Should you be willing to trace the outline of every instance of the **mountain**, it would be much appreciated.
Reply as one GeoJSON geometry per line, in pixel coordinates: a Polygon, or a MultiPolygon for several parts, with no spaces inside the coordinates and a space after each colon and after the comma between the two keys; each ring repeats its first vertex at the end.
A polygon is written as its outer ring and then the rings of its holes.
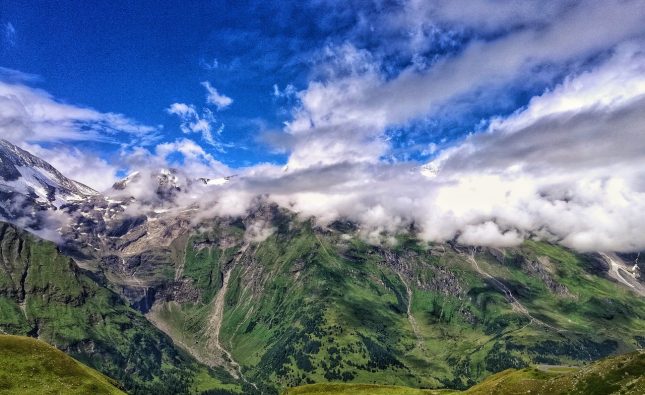
{"type": "Polygon", "coordinates": [[[0,223],[0,331],[4,333],[29,336],[41,339],[105,374],[116,379],[132,394],[166,393],[174,394],[191,392],[191,387],[201,385],[205,382],[217,382],[216,373],[196,364],[174,348],[172,342],[144,318],[140,313],[123,303],[119,296],[102,285],[102,280],[81,269],[69,258],[61,254],[53,243],[41,240],[6,223],[0,223]]]}
{"type": "Polygon", "coordinates": [[[157,278],[147,317],[203,362],[226,366],[230,372],[260,387],[264,393],[278,393],[284,388],[308,383],[331,382],[375,383],[431,388],[467,388],[489,375],[509,368],[521,368],[535,363],[579,364],[614,354],[634,350],[645,345],[645,300],[629,288],[608,278],[606,262],[598,255],[582,255],[549,243],[528,242],[517,248],[504,249],[470,248],[448,244],[427,245],[402,234],[396,247],[370,245],[344,226],[320,228],[276,207],[268,207],[241,219],[218,220],[173,242],[174,258],[167,258],[168,278],[157,278]],[[267,239],[255,243],[244,236],[260,220],[274,229],[267,239]]]}
{"type": "Polygon", "coordinates": [[[5,140],[0,140],[0,217],[10,220],[29,219],[33,222],[37,221],[36,213],[40,211],[59,208],[66,203],[82,200],[90,196],[99,195],[96,191],[78,182],[71,180],[64,176],[50,164],[5,140]]]}
{"type": "Polygon", "coordinates": [[[17,336],[0,335],[0,389],[3,394],[46,393],[52,394],[57,393],[73,395],[93,394],[100,395],[126,395],[123,391],[118,388],[115,381],[90,368],[44,342],[32,338],[17,336]]]}
{"type": "Polygon", "coordinates": [[[641,351],[615,357],[608,357],[580,369],[556,366],[538,366],[520,370],[510,369],[490,377],[466,391],[427,390],[399,387],[389,387],[373,385],[321,384],[304,386],[287,390],[283,395],[341,395],[345,394],[360,395],[456,395],[460,394],[469,395],[510,394],[529,393],[535,395],[576,395],[599,394],[608,395],[612,394],[635,395],[645,393],[645,352],[641,351]]]}
{"type": "Polygon", "coordinates": [[[382,384],[421,388],[463,390],[498,372],[541,364],[579,366],[612,355],[630,352],[645,347],[645,304],[642,267],[638,254],[578,253],[558,245],[532,239],[514,248],[488,248],[420,241],[412,230],[396,235],[393,243],[375,245],[364,241],[359,225],[342,219],[326,226],[261,199],[243,216],[203,217],[192,199],[193,188],[219,188],[221,183],[197,180],[181,172],[170,169],[133,173],[105,194],[89,194],[48,208],[69,216],[57,246],[38,239],[10,225],[2,225],[3,276],[0,281],[0,329],[8,333],[36,336],[119,381],[132,393],[162,392],[171,387],[176,393],[247,393],[277,394],[288,388],[310,383],[382,384]]]}

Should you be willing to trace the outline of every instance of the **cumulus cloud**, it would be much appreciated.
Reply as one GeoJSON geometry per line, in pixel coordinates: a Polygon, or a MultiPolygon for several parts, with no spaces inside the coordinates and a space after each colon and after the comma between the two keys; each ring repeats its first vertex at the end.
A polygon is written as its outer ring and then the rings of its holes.
{"type": "MultiPolygon", "coordinates": [[[[322,61],[324,79],[313,79],[305,90],[299,92],[300,105],[294,109],[294,117],[285,130],[293,144],[290,167],[294,168],[332,161],[378,161],[387,149],[382,143],[387,127],[404,124],[416,118],[431,116],[441,111],[449,111],[451,103],[482,100],[478,92],[498,89],[539,75],[538,69],[560,64],[560,70],[576,62],[582,62],[627,40],[645,34],[642,27],[645,11],[641,1],[595,2],[555,7],[559,13],[557,18],[535,20],[532,16],[537,3],[530,2],[531,6],[517,5],[511,7],[519,9],[499,17],[498,25],[512,16],[519,15],[527,22],[516,29],[504,30],[492,37],[473,35],[454,53],[434,59],[430,67],[420,71],[414,64],[399,71],[393,76],[383,71],[378,57],[349,43],[344,43],[333,51],[332,61],[322,61]],[[326,149],[332,152],[326,159],[314,154],[326,149]],[[366,147],[361,155],[356,151],[357,144],[366,147]]],[[[452,14],[439,6],[441,12],[435,11],[396,14],[394,18],[413,25],[413,18],[419,18],[433,26],[443,21],[442,13],[452,14]]],[[[494,3],[481,1],[480,8],[486,5],[492,14],[499,14],[494,3]]],[[[467,22],[471,19],[464,14],[463,19],[467,22]]],[[[441,4],[452,9],[448,2],[441,4]]],[[[328,53],[331,49],[325,48],[322,53],[328,53]]],[[[407,4],[420,5],[416,1],[407,4]]]]}
{"type": "Polygon", "coordinates": [[[104,192],[109,196],[121,199],[135,198],[134,202],[129,203],[128,214],[135,215],[156,210],[161,207],[166,209],[175,208],[185,209],[206,198],[203,194],[207,192],[203,179],[222,178],[231,174],[231,170],[193,141],[188,139],[180,139],[173,142],[162,143],[155,146],[152,150],[141,147],[136,147],[121,151],[121,161],[129,168],[134,170],[126,177],[117,183],[115,187],[104,192]]]}
{"type": "Polygon", "coordinates": [[[194,178],[205,177],[218,177],[230,175],[232,170],[209,154],[200,146],[193,141],[188,139],[182,139],[171,142],[158,144],[155,149],[155,161],[162,160],[165,166],[176,167],[179,165],[194,178]],[[181,163],[173,163],[169,158],[174,154],[181,154],[181,163]]]}
{"type": "MultiPolygon", "coordinates": [[[[455,11],[447,1],[425,16],[429,23],[461,23],[474,30],[495,33],[494,38],[473,38],[454,55],[447,55],[420,69],[413,65],[393,75],[384,73],[378,57],[349,43],[324,49],[312,80],[304,90],[296,93],[298,101],[282,135],[271,137],[290,154],[286,166],[264,164],[236,170],[240,177],[215,189],[191,191],[192,200],[181,201],[200,208],[196,220],[218,215],[242,215],[260,199],[274,202],[306,218],[313,216],[322,226],[342,217],[358,223],[360,235],[371,242],[387,242],[395,232],[411,231],[424,240],[436,242],[451,240],[474,245],[509,246],[535,236],[581,250],[635,251],[645,249],[645,129],[645,47],[641,39],[631,39],[643,33],[641,22],[645,9],[628,0],[619,7],[608,7],[605,2],[592,2],[582,9],[578,4],[538,5],[537,1],[497,15],[484,26],[455,11]],[[422,168],[416,163],[391,163],[382,159],[392,149],[386,129],[450,107],[455,100],[474,91],[508,85],[534,74],[536,67],[556,63],[569,75],[511,115],[487,120],[488,127],[443,150],[435,144],[427,147],[437,158],[422,168]],[[502,25],[515,17],[525,21],[507,32],[502,25]],[[557,19],[534,14],[538,8],[557,19]]],[[[195,115],[194,107],[177,107],[177,112],[195,115]]],[[[476,7],[488,7],[490,2],[480,1],[476,7]]]]}
{"type": "MultiPolygon", "coordinates": [[[[323,226],[341,218],[357,222],[359,235],[374,243],[389,241],[394,233],[411,231],[425,241],[440,242],[451,240],[474,245],[509,246],[535,236],[581,250],[639,251],[645,249],[645,52],[643,24],[645,8],[640,0],[527,2],[477,0],[469,3],[408,1],[392,13],[363,16],[348,41],[328,43],[314,58],[310,80],[304,89],[273,87],[276,99],[296,98],[283,132],[271,136],[271,141],[289,154],[286,165],[262,164],[234,170],[228,168],[189,139],[156,145],[154,149],[133,148],[127,151],[129,163],[144,172],[123,192],[144,202],[194,209],[194,223],[213,216],[242,215],[259,202],[271,201],[306,218],[313,216],[323,226]],[[423,145],[434,159],[426,164],[385,160],[393,149],[388,129],[453,111],[466,111],[484,97],[495,101],[495,93],[543,76],[549,87],[511,115],[482,119],[482,127],[448,147],[441,141],[423,145]],[[159,169],[175,166],[181,170],[166,174],[182,187],[170,200],[158,200],[159,169]],[[206,188],[193,181],[198,177],[222,176],[240,174],[228,183],[206,188]],[[377,44],[369,46],[357,38],[363,30],[372,33],[377,44]],[[440,40],[447,40],[452,51],[431,51],[440,40]]],[[[183,133],[199,133],[208,144],[219,146],[213,111],[175,102],[167,111],[179,117],[183,133]]],[[[8,130],[19,127],[27,109],[11,99],[1,108],[8,130]]],[[[233,102],[206,82],[207,104],[223,110],[233,102]]],[[[248,240],[259,240],[271,234],[271,224],[259,223],[249,227],[248,240]]]]}

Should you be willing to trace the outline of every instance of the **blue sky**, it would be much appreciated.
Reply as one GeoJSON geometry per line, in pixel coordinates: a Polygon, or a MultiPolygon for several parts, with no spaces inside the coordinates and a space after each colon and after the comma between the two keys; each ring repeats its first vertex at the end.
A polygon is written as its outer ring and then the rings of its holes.
{"type": "MultiPolygon", "coordinates": [[[[350,42],[359,49],[371,52],[385,78],[394,77],[413,62],[411,54],[383,42],[399,43],[408,36],[407,27],[382,29],[378,25],[379,21],[365,22],[376,15],[392,12],[401,7],[395,2],[359,2],[355,7],[332,2],[268,2],[264,1],[164,2],[138,2],[120,1],[94,4],[90,7],[79,7],[77,2],[9,1],[1,5],[0,22],[5,28],[5,38],[0,55],[2,67],[39,76],[28,85],[44,89],[61,101],[98,110],[122,114],[144,125],[160,126],[160,142],[182,137],[178,119],[165,110],[175,102],[194,104],[198,110],[205,107],[203,81],[207,81],[235,102],[224,110],[215,112],[214,130],[224,125],[220,140],[224,146],[218,149],[194,137],[207,150],[232,168],[261,162],[284,163],[287,157],[262,143],[263,132],[281,130],[283,122],[290,119],[295,99],[273,96],[274,84],[281,90],[290,85],[298,91],[306,88],[310,79],[325,79],[325,74],[315,72],[317,64],[330,61],[324,54],[324,48],[350,42]],[[360,23],[374,23],[366,27],[360,23]]],[[[438,115],[429,119],[420,118],[390,127],[389,134],[394,148],[389,158],[427,160],[425,145],[458,138],[472,130],[490,115],[507,113],[526,103],[531,93],[540,91],[549,81],[538,80],[501,91],[494,102],[482,102],[457,113],[438,115]]],[[[433,43],[414,55],[428,61],[457,52],[477,33],[461,28],[439,28],[426,38],[433,43]]],[[[90,141],[78,141],[77,146],[98,151],[107,159],[117,148],[90,141]]]]}

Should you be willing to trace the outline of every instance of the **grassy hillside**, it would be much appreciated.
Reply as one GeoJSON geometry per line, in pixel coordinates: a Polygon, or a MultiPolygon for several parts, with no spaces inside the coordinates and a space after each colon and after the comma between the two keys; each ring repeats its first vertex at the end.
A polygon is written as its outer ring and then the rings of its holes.
{"type": "Polygon", "coordinates": [[[402,234],[394,245],[376,246],[365,243],[348,224],[337,224],[326,230],[313,227],[310,222],[298,222],[289,214],[274,210],[261,213],[263,221],[275,230],[266,240],[251,242],[243,235],[255,218],[217,222],[211,227],[186,239],[178,275],[183,287],[192,287],[191,300],[157,301],[156,313],[174,335],[199,353],[214,355],[221,351],[214,346],[212,322],[220,323],[219,343],[240,366],[245,378],[268,393],[278,393],[285,388],[312,383],[384,384],[420,388],[468,388],[490,375],[510,368],[521,369],[533,364],[579,365],[610,355],[636,350],[645,340],[645,301],[604,276],[602,266],[592,256],[581,255],[551,244],[530,241],[518,248],[502,250],[480,249],[471,251],[459,246],[425,244],[402,234]],[[226,278],[223,317],[214,317],[216,296],[222,289],[226,278]]]}
{"type": "Polygon", "coordinates": [[[126,395],[116,385],[114,381],[68,356],[64,353],[45,343],[28,337],[0,335],[0,394],[67,394],[126,395]]]}
{"type": "Polygon", "coordinates": [[[459,392],[445,390],[426,390],[395,386],[376,385],[364,384],[310,384],[286,390],[282,395],[444,395],[455,394],[459,392]]]}
{"type": "Polygon", "coordinates": [[[54,244],[39,239],[8,224],[0,223],[0,330],[4,333],[37,337],[68,353],[88,365],[116,379],[132,394],[172,394],[193,393],[215,387],[230,379],[225,373],[219,374],[195,363],[192,359],[177,351],[169,338],[147,321],[145,317],[125,304],[118,295],[101,285],[100,280],[91,277],[67,257],[61,255],[54,244]]]}
{"type": "Polygon", "coordinates": [[[645,352],[641,351],[619,356],[607,358],[580,369],[565,369],[536,367],[519,370],[510,369],[494,375],[466,391],[436,390],[422,390],[410,388],[377,386],[372,385],[336,384],[320,384],[308,385],[286,390],[282,395],[339,395],[350,394],[354,395],[383,394],[418,395],[426,394],[461,395],[505,395],[527,393],[534,395],[608,395],[612,394],[633,395],[645,394],[645,352]]]}

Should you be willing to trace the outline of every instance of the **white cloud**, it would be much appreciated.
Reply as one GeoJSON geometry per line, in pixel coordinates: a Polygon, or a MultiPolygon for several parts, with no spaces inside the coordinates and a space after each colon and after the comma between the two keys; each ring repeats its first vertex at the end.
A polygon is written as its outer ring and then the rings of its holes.
{"type": "MultiPolygon", "coordinates": [[[[528,4],[513,3],[504,11],[497,10],[497,4],[481,0],[476,3],[477,9],[485,9],[498,19],[493,22],[500,30],[493,38],[475,35],[457,53],[438,57],[422,70],[414,64],[392,76],[382,71],[377,57],[346,42],[335,48],[325,47],[322,51],[323,64],[317,67],[324,78],[313,80],[299,95],[300,103],[294,110],[294,117],[285,130],[290,136],[292,154],[289,165],[294,168],[323,163],[350,161],[378,161],[389,148],[382,140],[388,127],[405,124],[420,117],[428,117],[440,111],[450,111],[450,104],[456,101],[467,102],[469,94],[494,90],[535,77],[538,67],[556,68],[561,71],[608,50],[625,41],[645,34],[642,23],[645,13],[642,1],[596,1],[574,5],[542,6],[535,1],[528,4]],[[506,22],[515,17],[522,18],[515,29],[501,29],[506,22]],[[535,16],[535,10],[543,8],[556,17],[535,16]],[[324,151],[330,152],[326,157],[320,157],[324,151]]],[[[382,26],[397,24],[441,24],[460,8],[469,8],[465,5],[455,6],[450,2],[441,3],[438,7],[426,2],[409,2],[411,8],[427,3],[432,10],[397,14],[382,22],[382,26]]],[[[471,23],[478,28],[467,10],[462,12],[462,23],[471,23]]],[[[391,45],[386,39],[383,46],[391,45]]]]}
{"type": "Polygon", "coordinates": [[[15,142],[34,141],[49,141],[58,142],[62,140],[116,142],[115,136],[119,134],[126,134],[132,139],[138,140],[154,138],[156,134],[156,128],[140,124],[120,114],[112,113],[103,113],[90,108],[62,103],[45,91],[17,83],[0,82],[0,127],[3,137],[15,142]]]}
{"type": "Polygon", "coordinates": [[[214,58],[210,61],[206,61],[206,60],[202,58],[199,63],[202,68],[209,71],[217,69],[219,67],[219,63],[218,59],[214,58]]]}
{"type": "Polygon", "coordinates": [[[219,93],[207,80],[201,83],[207,91],[207,103],[211,104],[216,106],[219,111],[231,105],[234,102],[231,98],[219,93]]]}
{"type": "MultiPolygon", "coordinates": [[[[199,112],[195,105],[182,103],[173,103],[167,110],[168,113],[176,115],[180,118],[180,128],[184,134],[199,133],[206,142],[211,145],[222,151],[224,146],[220,141],[215,138],[215,135],[220,135],[224,128],[224,124],[218,121],[213,112],[207,108],[203,108],[199,112]]],[[[218,111],[232,104],[233,100],[226,96],[219,94],[216,89],[212,87],[208,81],[201,82],[207,91],[207,104],[211,104],[216,106],[218,111]]]]}
{"type": "Polygon", "coordinates": [[[219,124],[216,129],[217,121],[213,113],[208,109],[203,109],[201,115],[194,106],[183,103],[173,103],[167,110],[169,114],[177,115],[180,119],[180,128],[182,132],[187,134],[194,133],[201,134],[202,138],[209,144],[221,150],[222,146],[220,142],[216,140],[213,134],[221,134],[225,125],[219,124]]]}
{"type": "Polygon", "coordinates": [[[548,235],[566,245],[584,250],[614,249],[621,250],[635,250],[645,248],[643,211],[645,207],[645,111],[645,55],[639,46],[628,45],[619,49],[612,58],[596,69],[569,78],[555,88],[532,100],[527,108],[505,119],[497,119],[484,134],[473,135],[457,146],[443,152],[432,165],[439,170],[435,179],[449,181],[454,185],[441,190],[445,204],[457,218],[474,218],[478,216],[524,233],[548,235]]]}
{"type": "Polygon", "coordinates": [[[274,83],[273,88],[273,96],[276,98],[285,98],[287,99],[295,97],[297,94],[297,90],[294,85],[290,84],[287,84],[283,90],[280,90],[278,85],[274,83]]]}
{"type": "MultiPolygon", "coordinates": [[[[369,51],[350,41],[324,47],[317,56],[307,88],[295,94],[297,102],[282,135],[273,138],[289,152],[287,167],[265,164],[235,170],[241,177],[212,189],[189,188],[175,204],[201,207],[197,220],[215,215],[241,215],[261,197],[308,217],[314,215],[322,225],[342,217],[357,222],[362,236],[373,242],[387,241],[392,233],[413,229],[422,239],[430,241],[456,240],[468,244],[503,246],[513,245],[528,237],[539,237],[582,250],[636,251],[645,249],[645,46],[642,40],[645,8],[640,0],[572,2],[514,2],[478,0],[469,3],[406,1],[401,12],[360,20],[358,29],[374,29],[374,39],[393,36],[392,30],[407,28],[409,33],[369,51]],[[456,109],[451,105],[481,99],[485,93],[494,101],[497,90],[540,77],[543,69],[570,75],[559,84],[533,99],[515,114],[490,120],[490,126],[441,151],[437,144],[427,144],[427,153],[436,156],[423,174],[416,164],[384,162],[392,148],[386,134],[388,128],[456,109]],[[453,33],[462,39],[456,52],[425,57],[424,52],[453,33]],[[399,71],[387,69],[387,56],[398,56],[411,65],[399,71]]],[[[140,148],[126,151],[133,167],[152,169],[171,166],[176,154],[182,157],[182,172],[196,177],[229,175],[233,172],[189,139],[157,145],[153,152],[140,148]]],[[[214,113],[188,104],[174,102],[167,111],[180,117],[182,132],[199,134],[208,142],[217,146],[214,113]]],[[[35,118],[35,112],[0,91],[0,119],[8,130],[20,130],[22,120],[35,118]]],[[[207,102],[222,110],[233,102],[204,81],[208,94],[207,102]]],[[[62,119],[95,119],[86,110],[55,103],[61,113],[77,112],[62,119]]],[[[259,224],[249,237],[267,237],[267,224],[259,224]]],[[[275,97],[295,95],[289,84],[284,90],[274,87],[275,97]]],[[[119,123],[102,114],[101,122],[119,123]]],[[[48,122],[59,123],[49,112],[48,122]]],[[[90,128],[99,138],[106,134],[90,128]]],[[[149,184],[139,190],[150,194],[149,184]]],[[[58,132],[80,133],[74,128],[58,132]]]]}
{"type": "Polygon", "coordinates": [[[193,141],[188,139],[182,139],[171,142],[159,144],[155,148],[155,153],[156,157],[162,159],[164,163],[164,167],[177,167],[177,165],[169,161],[169,156],[174,153],[178,153],[182,155],[183,160],[181,164],[182,169],[191,175],[195,179],[201,177],[213,178],[230,175],[232,170],[209,154],[200,146],[193,141]]]}
{"type": "MultiPolygon", "coordinates": [[[[236,170],[240,176],[215,188],[186,187],[174,204],[201,208],[193,221],[217,215],[242,215],[260,199],[271,201],[296,212],[303,218],[313,216],[323,225],[340,218],[353,220],[359,225],[359,235],[374,243],[390,241],[393,233],[412,229],[424,240],[440,242],[450,240],[477,245],[510,246],[530,237],[542,238],[584,251],[595,250],[633,251],[645,249],[645,143],[645,88],[644,79],[645,56],[639,44],[629,44],[621,47],[594,69],[572,75],[557,86],[532,99],[527,107],[508,117],[496,119],[486,131],[472,135],[452,148],[439,153],[432,165],[436,170],[431,178],[423,175],[418,166],[408,163],[388,163],[370,160],[370,146],[334,130],[326,131],[325,136],[335,136],[344,146],[336,153],[332,151],[334,140],[315,140],[328,145],[300,147],[290,157],[289,164],[298,160],[307,147],[313,156],[321,155],[318,161],[309,159],[300,166],[288,167],[264,164],[236,170]],[[321,153],[344,155],[354,148],[356,156],[365,155],[365,160],[326,161],[321,153]]],[[[158,145],[154,151],[127,152],[134,167],[143,166],[151,169],[168,166],[176,153],[182,154],[182,173],[192,177],[229,175],[233,172],[192,141],[186,139],[158,145]]],[[[258,224],[249,233],[248,238],[260,240],[271,234],[270,224],[258,224]]],[[[196,112],[189,106],[175,106],[176,113],[189,115],[196,112]]],[[[150,195],[151,185],[143,185],[138,191],[150,195]]],[[[298,130],[292,134],[298,140],[298,130]]]]}

